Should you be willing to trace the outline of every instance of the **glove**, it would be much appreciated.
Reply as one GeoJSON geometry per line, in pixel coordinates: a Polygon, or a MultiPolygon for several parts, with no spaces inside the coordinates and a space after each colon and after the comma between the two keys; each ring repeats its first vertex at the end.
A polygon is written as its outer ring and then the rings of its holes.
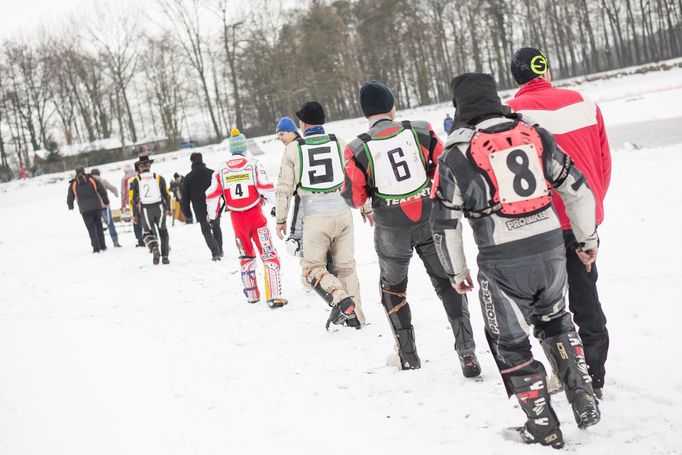
{"type": "Polygon", "coordinates": [[[303,257],[302,249],[301,240],[293,237],[288,237],[285,242],[287,251],[291,255],[298,257],[303,257]]]}
{"type": "Polygon", "coordinates": [[[276,216],[276,207],[272,207],[271,211],[270,212],[271,217],[275,218],[276,216]]]}

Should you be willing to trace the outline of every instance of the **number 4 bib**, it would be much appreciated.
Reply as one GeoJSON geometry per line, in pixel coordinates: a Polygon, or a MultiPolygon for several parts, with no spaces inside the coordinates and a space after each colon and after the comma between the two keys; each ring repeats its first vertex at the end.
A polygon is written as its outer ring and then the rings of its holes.
{"type": "Polygon", "coordinates": [[[494,133],[486,133],[478,130],[472,138],[470,152],[475,165],[484,172],[493,188],[493,209],[503,215],[514,217],[528,214],[542,210],[551,205],[551,189],[545,178],[542,159],[543,149],[539,134],[527,124],[520,122],[511,130],[494,133]]]}

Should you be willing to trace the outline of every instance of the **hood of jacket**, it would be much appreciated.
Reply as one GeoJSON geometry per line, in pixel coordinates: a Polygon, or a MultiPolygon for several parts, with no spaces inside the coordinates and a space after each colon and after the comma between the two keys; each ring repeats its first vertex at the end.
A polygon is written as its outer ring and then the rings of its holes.
{"type": "Polygon", "coordinates": [[[453,104],[456,109],[455,113],[453,130],[463,127],[472,126],[487,118],[505,115],[509,110],[504,108],[497,92],[497,87],[495,81],[491,75],[478,73],[465,73],[456,77],[452,80],[451,85],[453,92],[453,104]]]}

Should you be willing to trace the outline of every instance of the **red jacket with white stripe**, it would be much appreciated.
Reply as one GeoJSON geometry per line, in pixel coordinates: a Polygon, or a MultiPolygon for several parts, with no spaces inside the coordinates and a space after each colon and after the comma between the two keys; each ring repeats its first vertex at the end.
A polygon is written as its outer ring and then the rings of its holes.
{"type": "MultiPolygon", "coordinates": [[[[584,175],[594,195],[596,204],[596,220],[598,226],[604,218],[603,201],[609,186],[611,173],[611,154],[601,112],[598,106],[577,91],[553,87],[551,83],[541,78],[536,78],[521,87],[513,99],[508,100],[507,104],[516,112],[521,113],[551,132],[561,150],[571,157],[577,167],[584,175]]],[[[564,230],[572,229],[566,212],[564,203],[558,195],[554,193],[553,202],[564,230]]]]}
{"type": "Polygon", "coordinates": [[[240,154],[235,154],[225,165],[215,171],[211,179],[211,185],[206,191],[206,201],[209,218],[213,220],[218,217],[220,209],[220,200],[224,198],[226,210],[238,212],[245,211],[262,204],[264,200],[274,192],[274,184],[270,182],[265,171],[256,159],[246,157],[240,154]]]}

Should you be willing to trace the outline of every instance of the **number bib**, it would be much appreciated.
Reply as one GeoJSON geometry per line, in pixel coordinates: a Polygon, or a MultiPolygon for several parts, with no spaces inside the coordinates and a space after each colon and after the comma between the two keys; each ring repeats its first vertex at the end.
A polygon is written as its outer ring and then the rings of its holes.
{"type": "Polygon", "coordinates": [[[515,217],[529,214],[547,208],[551,203],[551,188],[545,178],[542,159],[543,149],[540,137],[532,127],[519,121],[516,126],[510,130],[496,133],[485,133],[479,130],[472,138],[470,152],[475,165],[485,173],[493,187],[493,200],[502,215],[515,217]]]}
{"type": "Polygon", "coordinates": [[[248,165],[238,170],[232,170],[228,168],[222,169],[221,176],[225,199],[227,207],[232,210],[244,210],[253,206],[261,200],[257,190],[252,166],[248,165]]]}
{"type": "Polygon", "coordinates": [[[338,190],[342,185],[344,178],[342,151],[338,142],[333,135],[316,137],[312,137],[297,140],[299,152],[300,172],[300,187],[304,190],[316,193],[326,193],[338,190]]]}
{"type": "Polygon", "coordinates": [[[409,129],[402,129],[393,135],[382,137],[373,137],[364,143],[365,150],[372,170],[371,174],[375,190],[374,195],[383,199],[402,199],[419,193],[428,187],[429,181],[422,151],[413,131],[409,129]]]}
{"type": "Polygon", "coordinates": [[[156,175],[150,172],[146,172],[139,175],[139,199],[142,204],[146,205],[159,203],[162,201],[162,197],[160,187],[156,175]]]}

